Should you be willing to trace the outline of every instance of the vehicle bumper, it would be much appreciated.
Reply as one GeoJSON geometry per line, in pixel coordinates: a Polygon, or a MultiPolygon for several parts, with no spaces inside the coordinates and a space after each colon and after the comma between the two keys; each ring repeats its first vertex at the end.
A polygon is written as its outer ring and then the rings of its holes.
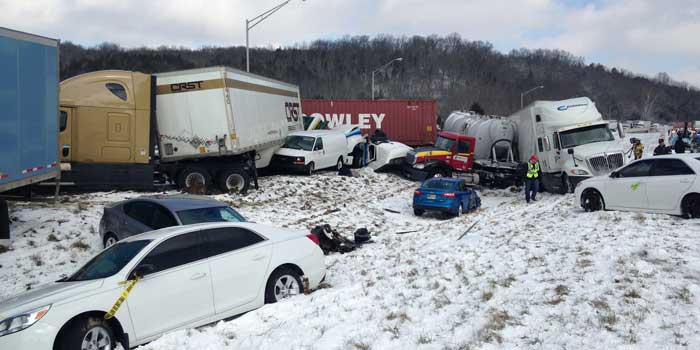
{"type": "Polygon", "coordinates": [[[279,162],[271,164],[271,168],[277,171],[286,172],[305,172],[308,170],[308,166],[306,164],[304,165],[283,162],[279,162]]]}
{"type": "Polygon", "coordinates": [[[423,169],[417,169],[410,165],[411,164],[404,163],[402,167],[402,170],[405,175],[406,176],[412,180],[423,181],[427,178],[428,172],[423,169]]]}
{"type": "Polygon", "coordinates": [[[434,203],[436,204],[414,204],[413,207],[415,209],[421,209],[427,211],[437,211],[445,213],[457,213],[458,207],[451,203],[449,204],[445,203],[445,204],[434,203]]]}
{"type": "Polygon", "coordinates": [[[24,330],[8,335],[0,337],[0,349],[15,350],[53,350],[53,345],[58,329],[55,327],[39,321],[39,322],[24,330]]]}

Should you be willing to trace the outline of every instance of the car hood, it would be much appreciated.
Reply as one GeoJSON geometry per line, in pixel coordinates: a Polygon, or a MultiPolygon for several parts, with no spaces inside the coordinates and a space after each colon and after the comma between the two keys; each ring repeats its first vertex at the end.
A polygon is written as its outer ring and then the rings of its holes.
{"type": "Polygon", "coordinates": [[[289,156],[294,157],[302,157],[308,154],[310,151],[286,148],[281,148],[274,153],[277,155],[289,156]]]}
{"type": "Polygon", "coordinates": [[[104,280],[100,279],[98,280],[71,282],[55,282],[40,286],[33,290],[15,295],[0,301],[0,320],[10,317],[16,314],[57,302],[58,301],[68,299],[98,288],[102,285],[104,280]]]}

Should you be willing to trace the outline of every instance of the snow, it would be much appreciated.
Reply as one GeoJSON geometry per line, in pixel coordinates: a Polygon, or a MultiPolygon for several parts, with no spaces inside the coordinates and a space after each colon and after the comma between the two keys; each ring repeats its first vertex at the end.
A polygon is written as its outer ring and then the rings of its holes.
{"type": "MultiPolygon", "coordinates": [[[[700,348],[700,220],[686,220],[666,215],[613,212],[586,213],[574,206],[574,196],[540,194],[536,203],[526,204],[521,193],[497,190],[481,190],[483,208],[474,213],[447,220],[437,215],[413,216],[410,199],[417,184],[394,176],[361,169],[352,179],[329,172],[311,176],[275,176],[261,179],[261,189],[243,197],[219,195],[213,197],[229,203],[252,221],[302,229],[327,222],[349,237],[356,228],[368,227],[375,242],[348,254],[335,254],[327,257],[328,274],[325,288],[202,328],[172,332],[140,348],[144,350],[196,349],[527,349],[647,349],[700,348]],[[477,224],[461,240],[457,240],[473,223],[477,224]]],[[[75,269],[101,249],[97,230],[103,204],[139,195],[133,192],[66,195],[58,205],[22,201],[12,205],[12,250],[0,254],[0,299],[52,280],[75,269]]]]}

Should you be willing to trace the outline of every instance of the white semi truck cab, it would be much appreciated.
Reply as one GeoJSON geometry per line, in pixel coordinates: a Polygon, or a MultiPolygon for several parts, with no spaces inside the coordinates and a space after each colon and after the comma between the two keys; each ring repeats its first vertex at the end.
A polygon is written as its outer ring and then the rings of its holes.
{"type": "Polygon", "coordinates": [[[590,177],[609,173],[625,164],[624,151],[620,142],[609,128],[609,123],[602,118],[593,101],[586,97],[582,97],[559,101],[536,101],[508,118],[518,125],[516,145],[520,161],[527,161],[534,153],[540,161],[543,185],[548,192],[573,192],[575,184],[590,177]]]}

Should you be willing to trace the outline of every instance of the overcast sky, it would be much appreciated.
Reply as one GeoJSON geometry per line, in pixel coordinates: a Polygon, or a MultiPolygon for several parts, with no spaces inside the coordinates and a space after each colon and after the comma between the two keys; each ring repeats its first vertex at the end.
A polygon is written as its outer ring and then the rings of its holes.
{"type": "MultiPolygon", "coordinates": [[[[396,0],[292,0],[288,5],[251,31],[251,46],[288,45],[322,38],[331,39],[349,35],[422,35],[459,33],[464,39],[489,41],[501,52],[521,47],[562,49],[583,57],[587,63],[596,62],[651,76],[667,71],[674,80],[686,81],[700,87],[700,0],[396,0]]],[[[251,18],[277,4],[282,0],[0,0],[0,26],[43,35],[85,45],[113,42],[127,47],[171,45],[187,47],[245,45],[245,18],[251,18]]]]}

